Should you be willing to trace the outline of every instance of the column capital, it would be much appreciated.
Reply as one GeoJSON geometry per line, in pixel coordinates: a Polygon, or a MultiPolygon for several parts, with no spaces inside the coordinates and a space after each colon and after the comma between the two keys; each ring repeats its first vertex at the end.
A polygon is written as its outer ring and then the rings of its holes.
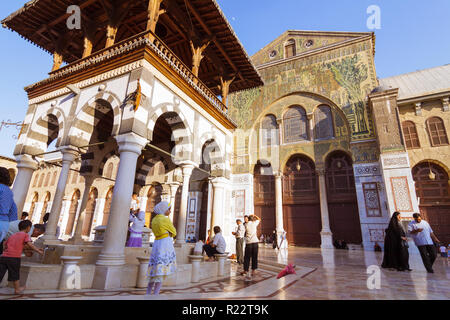
{"type": "Polygon", "coordinates": [[[283,177],[283,173],[279,171],[275,171],[277,172],[274,172],[274,175],[275,179],[281,179],[283,177]]]}
{"type": "Polygon", "coordinates": [[[325,168],[317,168],[316,171],[317,175],[322,176],[324,176],[326,171],[325,168]]]}
{"type": "Polygon", "coordinates": [[[227,179],[224,177],[216,177],[212,179],[211,178],[211,182],[214,188],[225,188],[229,183],[228,179],[227,179]]]}
{"type": "Polygon", "coordinates": [[[92,184],[96,177],[92,175],[85,175],[87,176],[83,176],[85,180],[85,184],[92,184]]]}
{"type": "Polygon", "coordinates": [[[26,154],[23,154],[16,156],[17,166],[17,168],[22,168],[34,170],[37,170],[38,166],[38,162],[31,157],[33,156],[26,154]]]}
{"type": "Polygon", "coordinates": [[[192,173],[193,169],[197,167],[197,165],[195,162],[191,161],[187,160],[189,161],[184,161],[179,164],[180,169],[181,167],[183,177],[188,176],[190,176],[192,173]]]}
{"type": "Polygon", "coordinates": [[[80,154],[78,150],[75,147],[71,146],[63,146],[59,148],[58,151],[60,151],[62,155],[62,159],[63,163],[65,161],[73,162],[76,158],[77,159],[80,154]]]}
{"type": "Polygon", "coordinates": [[[132,132],[122,134],[115,137],[116,140],[119,146],[119,153],[124,152],[131,152],[135,153],[139,155],[142,153],[142,149],[150,142],[145,138],[140,136],[132,132]]]}
{"type": "Polygon", "coordinates": [[[176,193],[176,192],[181,184],[178,182],[172,182],[167,184],[168,185],[170,189],[170,193],[172,194],[176,193]]]}

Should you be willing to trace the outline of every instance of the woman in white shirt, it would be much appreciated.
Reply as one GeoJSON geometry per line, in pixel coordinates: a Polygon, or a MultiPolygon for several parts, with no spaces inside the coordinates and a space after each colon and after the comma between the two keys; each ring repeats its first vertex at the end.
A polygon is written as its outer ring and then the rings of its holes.
{"type": "Polygon", "coordinates": [[[244,258],[244,274],[247,280],[251,280],[251,276],[256,275],[255,274],[257,269],[258,255],[258,249],[259,241],[257,235],[257,228],[260,222],[260,218],[254,215],[250,215],[248,223],[247,222],[245,226],[246,230],[246,244],[244,258]],[[251,259],[252,271],[251,275],[249,273],[250,261],[251,259]]]}

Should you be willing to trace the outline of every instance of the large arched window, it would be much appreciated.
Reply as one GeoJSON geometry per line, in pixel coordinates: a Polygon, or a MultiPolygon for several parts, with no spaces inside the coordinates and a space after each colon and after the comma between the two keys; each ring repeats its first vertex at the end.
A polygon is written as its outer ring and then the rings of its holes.
{"type": "Polygon", "coordinates": [[[305,110],[301,107],[296,106],[290,108],[284,115],[283,119],[284,129],[284,142],[288,143],[291,142],[295,142],[304,140],[308,140],[308,133],[309,129],[308,122],[305,110]]]}
{"type": "Polygon", "coordinates": [[[418,136],[416,127],[413,121],[405,121],[402,123],[402,127],[406,146],[408,149],[419,148],[420,148],[420,144],[418,136]]]}
{"type": "Polygon", "coordinates": [[[277,124],[276,117],[273,115],[268,115],[263,118],[263,119],[261,123],[261,142],[263,147],[271,146],[273,145],[277,145],[279,142],[278,126],[277,124]]]}
{"type": "Polygon", "coordinates": [[[334,130],[333,123],[332,114],[331,110],[329,106],[324,105],[318,107],[314,112],[314,121],[315,125],[314,130],[315,139],[330,139],[334,137],[334,130]]]}
{"type": "Polygon", "coordinates": [[[296,55],[295,41],[294,39],[290,39],[286,42],[285,47],[285,58],[287,58],[292,57],[296,55]]]}
{"type": "Polygon", "coordinates": [[[444,123],[442,119],[438,117],[432,117],[427,120],[427,127],[432,147],[433,146],[439,146],[448,145],[449,143],[444,123]]]}

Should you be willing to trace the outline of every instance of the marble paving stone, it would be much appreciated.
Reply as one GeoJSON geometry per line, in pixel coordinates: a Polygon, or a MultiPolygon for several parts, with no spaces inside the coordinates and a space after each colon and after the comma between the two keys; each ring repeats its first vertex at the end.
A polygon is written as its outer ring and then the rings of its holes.
{"type": "Polygon", "coordinates": [[[175,287],[163,287],[159,297],[145,295],[145,290],[133,288],[127,289],[102,291],[98,290],[76,290],[71,292],[54,290],[28,290],[22,295],[13,295],[13,288],[0,288],[0,299],[30,299],[117,300],[212,299],[255,299],[342,300],[348,299],[355,300],[382,300],[386,299],[407,300],[425,300],[450,299],[450,260],[438,257],[434,266],[435,274],[427,274],[419,255],[415,252],[410,252],[410,265],[413,272],[401,272],[390,270],[380,269],[381,288],[373,290],[367,289],[367,267],[371,265],[380,266],[383,257],[381,253],[361,251],[333,250],[325,250],[310,248],[290,248],[282,251],[260,248],[260,259],[282,264],[293,263],[298,267],[297,275],[290,275],[278,280],[276,278],[277,272],[261,269],[259,274],[255,276],[251,282],[244,281],[244,277],[240,275],[236,264],[232,264],[231,276],[223,278],[175,287]]]}

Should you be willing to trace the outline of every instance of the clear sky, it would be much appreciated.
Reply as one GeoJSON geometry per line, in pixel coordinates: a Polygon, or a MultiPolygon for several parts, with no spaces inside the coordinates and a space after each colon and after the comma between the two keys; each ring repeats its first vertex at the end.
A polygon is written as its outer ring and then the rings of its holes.
{"type": "MultiPolygon", "coordinates": [[[[450,63],[450,0],[316,0],[217,0],[250,56],[289,29],[329,31],[350,31],[365,32],[369,31],[366,22],[369,15],[365,12],[370,5],[378,5],[381,10],[381,29],[376,30],[376,69],[378,77],[382,78],[450,63]]],[[[50,55],[6,29],[0,28],[0,95],[0,120],[22,121],[27,111],[27,99],[23,87],[46,78],[53,61],[50,55]]],[[[12,157],[13,150],[16,142],[12,137],[18,133],[14,128],[0,130],[0,155],[12,157]]],[[[26,0],[1,0],[0,5],[0,19],[4,18],[27,2],[26,0]]]]}

